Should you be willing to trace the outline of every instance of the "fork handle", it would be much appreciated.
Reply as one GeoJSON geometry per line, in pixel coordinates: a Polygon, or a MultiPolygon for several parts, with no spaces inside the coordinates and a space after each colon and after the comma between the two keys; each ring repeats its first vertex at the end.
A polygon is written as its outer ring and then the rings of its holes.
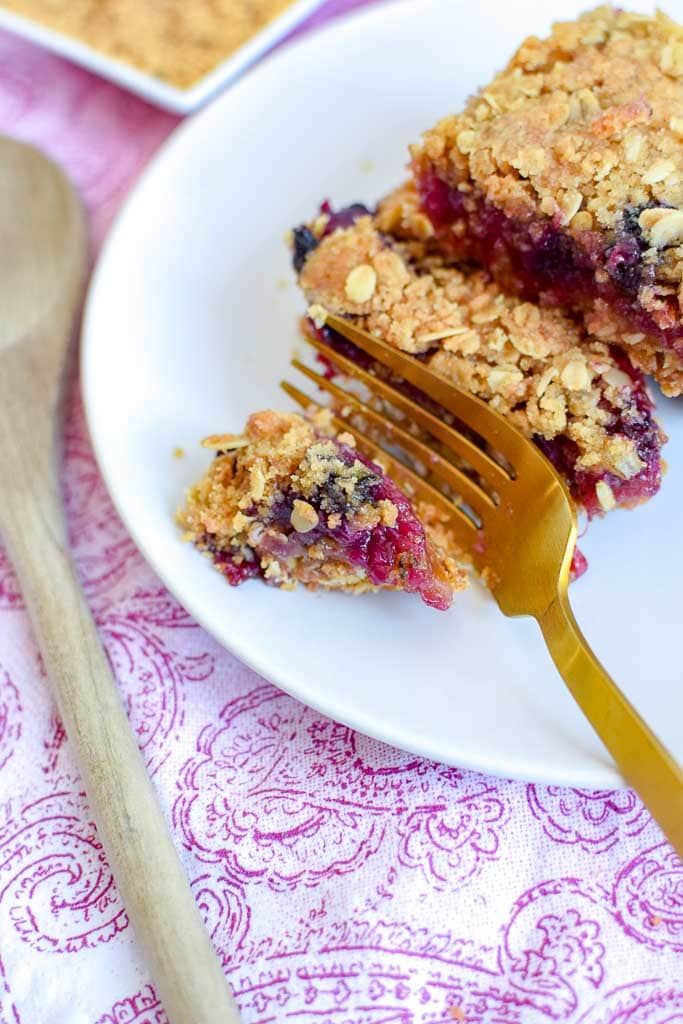
{"type": "Polygon", "coordinates": [[[537,618],[553,661],[573,696],[612,756],[624,778],[638,793],[678,854],[683,856],[683,769],[661,743],[596,658],[575,620],[565,591],[560,593],[545,611],[537,618]]]}

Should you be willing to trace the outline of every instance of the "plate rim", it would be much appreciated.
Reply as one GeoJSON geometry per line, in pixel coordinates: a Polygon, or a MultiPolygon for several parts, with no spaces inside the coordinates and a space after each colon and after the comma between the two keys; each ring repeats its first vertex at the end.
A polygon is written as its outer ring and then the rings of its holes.
{"type": "MultiPolygon", "coordinates": [[[[122,505],[111,480],[97,434],[93,428],[94,414],[94,345],[87,342],[92,333],[90,326],[99,290],[105,277],[109,253],[117,244],[119,234],[125,231],[130,210],[149,179],[176,148],[183,145],[186,133],[192,133],[196,122],[211,120],[223,106],[229,106],[237,90],[229,90],[178,125],[163,142],[127,194],[105,239],[90,280],[84,305],[80,341],[80,377],[86,423],[95,458],[112,504],[143,558],[173,596],[217,643],[262,677],[301,702],[361,733],[423,758],[506,779],[516,779],[523,782],[598,790],[629,788],[608,754],[604,763],[593,761],[581,773],[574,768],[568,776],[559,767],[542,773],[520,764],[518,768],[496,764],[495,751],[480,758],[447,753],[437,744],[422,743],[422,749],[418,749],[407,731],[392,726],[390,734],[362,714],[330,708],[329,704],[303,693],[286,667],[274,675],[261,653],[243,649],[238,636],[227,643],[197,605],[193,593],[180,595],[174,584],[167,579],[164,569],[151,557],[122,505]]],[[[389,9],[398,7],[406,11],[412,7],[411,0],[395,0],[366,8],[355,9],[293,42],[267,59],[258,67],[295,59],[299,50],[326,42],[323,38],[353,23],[385,18],[389,9]]],[[[443,6],[443,0],[432,0],[434,7],[443,6]]]]}

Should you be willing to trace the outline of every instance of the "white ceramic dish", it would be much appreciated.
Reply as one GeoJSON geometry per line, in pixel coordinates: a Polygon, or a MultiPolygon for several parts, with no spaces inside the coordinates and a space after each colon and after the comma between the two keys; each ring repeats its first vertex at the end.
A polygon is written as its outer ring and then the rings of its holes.
{"type": "MultiPolygon", "coordinates": [[[[557,677],[533,621],[505,619],[485,591],[476,585],[446,615],[430,611],[414,598],[388,594],[361,597],[281,592],[253,582],[233,590],[191,546],[180,543],[173,517],[185,486],[200,476],[209,458],[197,443],[206,433],[239,429],[250,410],[291,405],[277,387],[296,341],[295,322],[303,307],[295,288],[283,236],[288,227],[310,216],[320,198],[374,200],[400,179],[408,142],[487,78],[527,31],[545,31],[552,16],[576,13],[575,2],[554,0],[538,18],[534,0],[501,9],[496,0],[484,0],[474,8],[436,0],[381,7],[321,32],[275,56],[175,133],[141,180],[108,240],[89,293],[83,339],[83,382],[88,418],[98,459],[117,508],[144,554],[179,600],[218,640],[270,680],[338,720],[424,756],[510,776],[597,788],[622,784],[609,758],[557,677]],[[189,453],[180,462],[171,456],[176,445],[189,453]]],[[[670,466],[662,493],[644,508],[594,524],[580,545],[590,559],[589,573],[571,589],[577,617],[605,664],[674,752],[683,757],[683,694],[680,652],[680,581],[683,577],[680,512],[683,501],[683,404],[661,401],[670,466]]]]}
{"type": "Polygon", "coordinates": [[[188,88],[179,88],[119,60],[112,58],[88,45],[30,19],[0,7],[0,27],[28,39],[113,82],[157,105],[175,113],[184,114],[197,109],[236,78],[269,49],[282,39],[320,5],[323,0],[294,0],[287,9],[213,70],[188,88]]]}

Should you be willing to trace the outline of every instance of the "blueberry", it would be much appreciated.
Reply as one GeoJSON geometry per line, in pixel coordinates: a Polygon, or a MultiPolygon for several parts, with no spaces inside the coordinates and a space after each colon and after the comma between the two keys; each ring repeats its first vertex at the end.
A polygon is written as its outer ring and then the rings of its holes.
{"type": "Polygon", "coordinates": [[[318,246],[318,240],[311,230],[307,226],[303,225],[293,229],[293,265],[296,272],[300,273],[308,256],[318,246]]]}
{"type": "Polygon", "coordinates": [[[613,281],[627,294],[636,294],[644,282],[653,275],[653,268],[643,265],[641,258],[642,254],[647,247],[639,222],[640,215],[644,210],[660,204],[651,202],[646,204],[626,208],[622,214],[620,227],[613,245],[606,249],[606,268],[613,281]]]}
{"type": "Polygon", "coordinates": [[[359,217],[370,215],[370,211],[364,204],[358,203],[354,203],[335,212],[333,210],[329,202],[325,201],[321,206],[321,212],[329,215],[329,220],[325,228],[325,235],[329,234],[338,229],[343,229],[352,226],[359,217]]]}

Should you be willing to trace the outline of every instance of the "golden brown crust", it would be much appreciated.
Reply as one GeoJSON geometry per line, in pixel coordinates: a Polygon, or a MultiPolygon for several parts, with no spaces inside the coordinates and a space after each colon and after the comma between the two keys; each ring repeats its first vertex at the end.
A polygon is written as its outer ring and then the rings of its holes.
{"type": "Polygon", "coordinates": [[[634,386],[632,379],[620,369],[605,342],[589,336],[580,324],[556,309],[546,309],[504,294],[485,271],[460,271],[431,251],[429,232],[424,233],[419,205],[413,184],[398,189],[381,203],[376,218],[362,217],[350,228],[327,235],[307,258],[299,282],[315,312],[326,309],[356,316],[364,327],[407,353],[427,353],[430,366],[489,403],[518,426],[528,436],[538,435],[549,440],[564,434],[578,445],[577,469],[609,472],[630,480],[644,468],[635,443],[623,435],[610,432],[615,410],[629,407],[634,386]],[[372,294],[361,303],[350,299],[346,285],[349,275],[359,266],[372,267],[377,278],[372,294]],[[422,239],[411,236],[415,216],[422,239]],[[388,244],[387,233],[390,228],[400,237],[388,244]]]}
{"type": "MultiPolygon", "coordinates": [[[[662,13],[648,17],[602,6],[572,22],[556,24],[547,40],[529,37],[489,85],[471,98],[462,114],[445,117],[413,150],[418,161],[423,154],[448,182],[471,182],[510,216],[523,217],[540,211],[568,225],[581,212],[602,228],[614,228],[625,208],[659,204],[683,208],[683,29],[662,13]]],[[[592,226],[584,215],[582,228],[592,226]]]]}

